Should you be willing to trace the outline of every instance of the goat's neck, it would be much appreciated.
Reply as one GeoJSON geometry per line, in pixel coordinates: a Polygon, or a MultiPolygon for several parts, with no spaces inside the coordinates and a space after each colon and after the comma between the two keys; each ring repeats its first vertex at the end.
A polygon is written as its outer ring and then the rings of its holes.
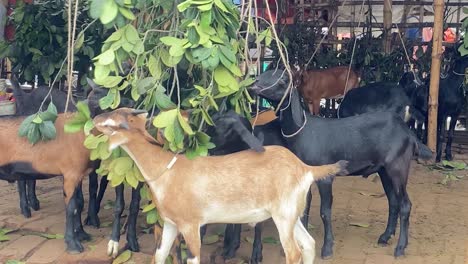
{"type": "Polygon", "coordinates": [[[164,150],[159,146],[152,144],[146,140],[143,136],[135,135],[125,144],[121,146],[133,160],[140,170],[140,171],[147,182],[156,181],[166,171],[168,166],[176,155],[164,150]]]}

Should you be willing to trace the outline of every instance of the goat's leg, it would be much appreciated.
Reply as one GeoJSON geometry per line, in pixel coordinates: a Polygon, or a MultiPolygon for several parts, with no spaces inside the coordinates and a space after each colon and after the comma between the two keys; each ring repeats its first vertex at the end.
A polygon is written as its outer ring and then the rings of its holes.
{"type": "Polygon", "coordinates": [[[28,202],[26,187],[26,180],[19,180],[17,181],[17,185],[20,201],[20,205],[21,213],[22,213],[24,217],[29,218],[31,217],[31,211],[28,202]]]}
{"type": "MultiPolygon", "coordinates": [[[[325,179],[318,182],[317,183],[321,199],[320,215],[322,219],[324,226],[324,242],[321,253],[321,256],[324,260],[333,256],[333,252],[334,238],[332,227],[332,207],[333,199],[332,188],[333,178],[328,178],[330,179],[325,179]]],[[[309,225],[303,225],[306,227],[309,225]]]]}
{"type": "Polygon", "coordinates": [[[225,231],[224,244],[223,255],[224,259],[229,259],[234,258],[235,254],[237,250],[240,246],[241,226],[241,224],[227,224],[226,227],[225,231]]]}
{"type": "Polygon", "coordinates": [[[65,239],[67,247],[66,251],[70,254],[77,254],[83,252],[84,249],[76,235],[75,228],[76,230],[75,223],[75,218],[78,211],[78,202],[76,198],[77,192],[77,185],[74,181],[70,180],[70,175],[66,176],[64,174],[64,189],[66,209],[65,239]]]}
{"type": "Polygon", "coordinates": [[[263,227],[263,223],[257,223],[255,226],[255,233],[252,253],[250,261],[251,264],[257,264],[262,262],[263,260],[262,250],[263,248],[262,241],[262,237],[261,236],[263,227]]]}
{"type": "Polygon", "coordinates": [[[285,253],[286,264],[301,264],[301,252],[294,235],[295,225],[295,221],[291,221],[291,216],[281,216],[273,215],[272,217],[275,224],[278,230],[279,235],[282,246],[285,253]]]}
{"type": "Polygon", "coordinates": [[[378,244],[384,246],[388,245],[388,242],[392,235],[395,235],[396,225],[397,227],[398,218],[400,207],[393,186],[392,180],[384,168],[379,171],[379,175],[384,189],[388,200],[389,210],[388,220],[386,229],[384,233],[380,236],[378,240],[378,244]]]}
{"type": "Polygon", "coordinates": [[[203,239],[206,234],[207,229],[207,225],[204,225],[200,227],[200,235],[202,241],[203,239]]]}
{"type": "Polygon", "coordinates": [[[140,190],[144,184],[140,181],[136,189],[132,189],[132,194],[130,206],[129,211],[127,231],[127,243],[126,247],[130,249],[131,251],[135,252],[139,252],[139,246],[137,238],[136,227],[140,204],[141,197],[140,194],[140,190]]]}
{"type": "Polygon", "coordinates": [[[301,220],[304,226],[308,226],[309,220],[310,209],[312,200],[312,193],[310,188],[309,190],[306,197],[306,205],[303,214],[301,218],[301,220]]]}
{"type": "Polygon", "coordinates": [[[442,151],[442,145],[445,134],[446,128],[446,121],[447,117],[445,116],[440,116],[442,117],[438,117],[437,128],[437,136],[436,155],[436,162],[440,162],[441,161],[442,151]]]}
{"type": "Polygon", "coordinates": [[[201,242],[199,230],[200,227],[198,225],[196,226],[186,226],[182,229],[180,230],[184,238],[190,252],[189,257],[187,260],[187,264],[200,264],[201,252],[201,242]]]}
{"type": "Polygon", "coordinates": [[[77,238],[81,241],[87,241],[91,240],[91,238],[89,234],[88,234],[84,231],[81,219],[81,214],[84,207],[84,199],[82,189],[82,183],[80,182],[77,187],[76,190],[75,198],[77,202],[77,211],[75,215],[74,221],[74,225],[77,238]]]}
{"type": "Polygon", "coordinates": [[[418,120],[417,124],[416,133],[417,138],[421,140],[422,141],[423,141],[425,136],[423,134],[423,122],[419,122],[418,120]]]}
{"type": "Polygon", "coordinates": [[[108,181],[107,176],[103,176],[105,177],[102,177],[100,182],[99,187],[98,193],[96,201],[96,213],[98,214],[100,210],[100,207],[102,203],[103,197],[105,193],[106,187],[107,189],[108,181]]]}
{"type": "Polygon", "coordinates": [[[303,225],[301,221],[298,219],[295,225],[294,231],[294,235],[301,248],[303,264],[313,264],[315,256],[315,241],[312,236],[311,236],[303,225]]]}
{"type": "Polygon", "coordinates": [[[36,180],[27,180],[26,183],[27,196],[29,205],[33,210],[38,211],[40,208],[40,203],[36,195],[36,180]]]}
{"type": "Polygon", "coordinates": [[[321,99],[312,101],[313,105],[312,107],[313,109],[313,115],[319,115],[320,113],[320,100],[321,99]]]}
{"type": "Polygon", "coordinates": [[[451,149],[454,133],[455,127],[457,122],[458,116],[452,116],[450,123],[449,129],[448,131],[446,147],[445,151],[446,155],[446,159],[450,161],[453,160],[452,152],[451,149]]]}
{"type": "Polygon", "coordinates": [[[177,227],[173,224],[169,222],[165,222],[164,225],[162,233],[161,243],[157,250],[156,249],[155,258],[155,264],[165,264],[166,258],[167,258],[169,254],[175,239],[176,239],[178,232],[178,231],[177,227]]]}
{"type": "Polygon", "coordinates": [[[108,243],[107,255],[116,257],[118,253],[119,247],[120,234],[121,226],[121,216],[123,212],[125,206],[124,195],[124,186],[125,185],[121,184],[115,188],[116,198],[114,206],[114,216],[112,230],[111,239],[108,243]]]}
{"type": "Polygon", "coordinates": [[[90,173],[89,178],[89,190],[88,215],[86,219],[85,220],[85,225],[93,226],[94,227],[99,228],[100,226],[100,221],[98,215],[98,211],[97,206],[98,208],[97,200],[98,178],[97,174],[94,170],[90,173]]]}
{"type": "Polygon", "coordinates": [[[405,250],[408,244],[409,226],[409,221],[412,205],[410,200],[406,191],[406,186],[401,188],[401,192],[398,196],[400,205],[400,234],[398,242],[394,253],[395,257],[397,257],[405,255],[405,250]]]}

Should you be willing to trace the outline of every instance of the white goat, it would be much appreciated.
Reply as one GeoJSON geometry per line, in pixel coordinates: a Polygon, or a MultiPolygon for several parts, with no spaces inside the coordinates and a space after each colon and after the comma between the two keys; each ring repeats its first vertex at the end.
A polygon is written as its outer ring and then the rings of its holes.
{"type": "Polygon", "coordinates": [[[266,151],[262,154],[251,151],[245,151],[223,156],[201,157],[191,161],[183,155],[176,155],[163,149],[145,129],[147,112],[126,108],[122,108],[112,112],[99,115],[94,120],[97,129],[109,136],[110,148],[122,147],[136,163],[151,189],[154,202],[164,223],[161,245],[157,250],[154,257],[157,264],[164,264],[177,234],[181,232],[193,256],[187,263],[200,264],[200,250],[201,244],[199,230],[201,225],[213,223],[257,223],[272,217],[278,229],[281,243],[285,252],[287,264],[303,263],[312,264],[315,256],[315,242],[299,220],[300,215],[304,208],[306,194],[314,180],[318,180],[332,175],[345,174],[346,161],[341,161],[331,165],[317,166],[308,166],[303,163],[288,149],[277,146],[265,147],[266,151]]]}

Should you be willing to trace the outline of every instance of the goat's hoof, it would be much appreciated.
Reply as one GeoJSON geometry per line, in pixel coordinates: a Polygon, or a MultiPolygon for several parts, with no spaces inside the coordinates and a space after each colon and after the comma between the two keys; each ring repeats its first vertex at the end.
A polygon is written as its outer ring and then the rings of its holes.
{"type": "Polygon", "coordinates": [[[117,257],[119,249],[119,241],[109,240],[108,244],[107,253],[108,256],[112,256],[113,258],[117,257]]]}
{"type": "Polygon", "coordinates": [[[30,207],[35,211],[38,211],[40,208],[40,204],[39,200],[35,199],[31,200],[29,202],[30,207]]]}
{"type": "Polygon", "coordinates": [[[77,240],[78,239],[80,241],[89,241],[91,240],[91,236],[83,230],[82,230],[76,233],[77,240]]]}
{"type": "Polygon", "coordinates": [[[96,228],[100,228],[100,221],[99,217],[96,216],[94,217],[89,216],[85,219],[84,224],[87,226],[91,226],[96,228]]]}
{"type": "Polygon", "coordinates": [[[83,253],[84,249],[80,242],[76,240],[71,240],[66,242],[67,246],[67,250],[66,248],[67,253],[72,255],[77,254],[83,253]]]}
{"type": "Polygon", "coordinates": [[[329,247],[322,247],[321,254],[321,258],[325,260],[330,259],[333,257],[333,246],[329,247]]]}
{"type": "Polygon", "coordinates": [[[395,249],[395,250],[394,254],[395,258],[401,257],[405,255],[405,248],[403,247],[397,246],[395,249]]]}
{"type": "Polygon", "coordinates": [[[388,241],[390,240],[391,236],[388,236],[384,234],[383,234],[379,237],[378,241],[378,245],[384,247],[389,245],[388,241]]]}
{"type": "Polygon", "coordinates": [[[133,252],[138,252],[140,251],[138,241],[135,239],[129,239],[131,240],[127,240],[127,244],[126,244],[125,248],[128,249],[133,252]]]}
{"type": "Polygon", "coordinates": [[[452,154],[447,154],[446,157],[447,162],[448,161],[452,161],[453,159],[453,158],[452,154]]]}
{"type": "Polygon", "coordinates": [[[32,215],[30,209],[29,211],[29,207],[28,210],[21,210],[21,214],[26,218],[31,218],[32,215]]]}
{"type": "Polygon", "coordinates": [[[262,251],[254,251],[252,254],[250,262],[250,264],[257,264],[262,262],[263,260],[263,258],[262,251]]]}

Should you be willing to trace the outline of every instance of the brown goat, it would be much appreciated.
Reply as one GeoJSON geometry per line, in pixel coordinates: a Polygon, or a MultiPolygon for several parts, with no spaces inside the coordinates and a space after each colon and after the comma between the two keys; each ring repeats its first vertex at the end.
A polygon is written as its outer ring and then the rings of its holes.
{"type": "Polygon", "coordinates": [[[305,71],[301,69],[294,72],[294,81],[299,91],[308,104],[310,112],[315,115],[319,114],[321,98],[327,99],[343,97],[348,90],[358,87],[360,80],[359,74],[352,70],[350,71],[348,81],[347,80],[349,68],[348,66],[339,66],[326,69],[314,70],[309,70],[305,71]]]}
{"type": "Polygon", "coordinates": [[[313,182],[337,174],[345,173],[346,161],[341,161],[332,165],[316,166],[305,165],[288,149],[277,146],[265,147],[265,152],[243,151],[223,156],[200,157],[194,160],[189,160],[184,156],[165,151],[145,129],[147,113],[127,108],[122,108],[109,113],[101,114],[93,119],[98,130],[109,136],[110,148],[122,147],[134,160],[151,189],[154,202],[164,222],[162,242],[155,255],[155,263],[161,264],[165,262],[175,238],[181,232],[193,256],[187,263],[198,264],[200,260],[200,227],[205,224],[214,223],[257,223],[272,217],[278,229],[285,254],[287,264],[297,264],[301,262],[312,264],[315,256],[315,242],[301,222],[299,218],[304,207],[307,192],[313,182]],[[252,170],[256,170],[256,175],[252,178],[252,170]]]}
{"type": "Polygon", "coordinates": [[[63,175],[64,179],[63,187],[66,210],[66,222],[65,239],[67,246],[67,251],[71,253],[78,253],[84,250],[79,240],[88,240],[90,237],[83,229],[81,221],[81,212],[84,202],[81,187],[81,182],[83,178],[91,172],[92,168],[89,158],[89,150],[85,148],[83,144],[85,137],[83,133],[79,133],[69,134],[64,132],[63,128],[65,123],[72,118],[72,114],[59,114],[55,123],[57,134],[55,140],[45,141],[41,141],[32,146],[26,139],[17,135],[19,127],[26,117],[8,117],[0,118],[0,150],[0,179],[7,180],[45,179],[58,176],[63,175]]]}

